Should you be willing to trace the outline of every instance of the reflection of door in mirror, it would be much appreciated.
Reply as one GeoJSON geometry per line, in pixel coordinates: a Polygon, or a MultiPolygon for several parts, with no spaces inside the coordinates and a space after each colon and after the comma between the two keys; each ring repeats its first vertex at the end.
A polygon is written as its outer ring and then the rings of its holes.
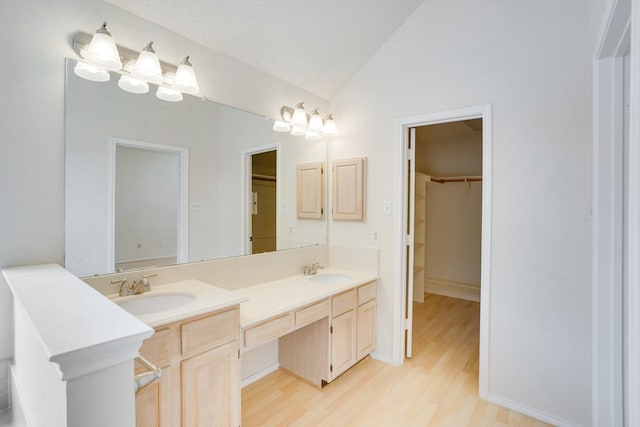
{"type": "Polygon", "coordinates": [[[180,245],[185,242],[180,230],[186,230],[185,218],[181,193],[184,187],[181,172],[184,154],[184,149],[132,141],[114,140],[113,173],[113,260],[114,272],[156,266],[172,265],[184,258],[186,249],[180,245]]]}
{"type": "Polygon", "coordinates": [[[275,150],[250,155],[252,172],[251,187],[252,196],[251,201],[251,252],[253,254],[272,251],[276,251],[276,211],[277,153],[275,150]]]}

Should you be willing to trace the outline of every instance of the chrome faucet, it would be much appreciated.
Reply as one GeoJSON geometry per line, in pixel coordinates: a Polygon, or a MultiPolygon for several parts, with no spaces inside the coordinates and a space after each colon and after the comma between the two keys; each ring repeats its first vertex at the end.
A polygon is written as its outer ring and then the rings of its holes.
{"type": "Polygon", "coordinates": [[[318,263],[313,263],[315,264],[303,266],[305,267],[304,268],[303,272],[305,276],[318,274],[317,273],[319,269],[323,269],[326,267],[318,263]]]}

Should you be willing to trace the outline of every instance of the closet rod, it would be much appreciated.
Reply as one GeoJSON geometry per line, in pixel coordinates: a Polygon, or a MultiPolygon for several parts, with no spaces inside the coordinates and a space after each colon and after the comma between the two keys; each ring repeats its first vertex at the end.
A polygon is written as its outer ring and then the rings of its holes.
{"type": "Polygon", "coordinates": [[[443,184],[449,182],[477,182],[482,181],[482,176],[467,176],[445,177],[437,177],[431,176],[430,181],[439,183],[443,184]]]}
{"type": "Polygon", "coordinates": [[[275,182],[277,180],[276,177],[267,175],[256,174],[252,174],[252,179],[267,181],[273,181],[275,182]]]}

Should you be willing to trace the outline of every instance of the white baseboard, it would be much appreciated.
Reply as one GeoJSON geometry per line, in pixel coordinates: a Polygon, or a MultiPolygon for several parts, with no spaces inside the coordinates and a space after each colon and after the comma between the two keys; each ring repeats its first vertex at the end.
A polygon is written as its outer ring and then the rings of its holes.
{"type": "Polygon", "coordinates": [[[269,374],[279,369],[279,363],[275,363],[260,371],[241,380],[241,388],[249,385],[255,382],[269,374]]]}
{"type": "Polygon", "coordinates": [[[475,285],[464,283],[433,279],[426,278],[425,281],[425,292],[440,295],[461,299],[480,302],[480,285],[475,285]]]}
{"type": "Polygon", "coordinates": [[[578,424],[553,416],[542,411],[539,411],[517,403],[493,394],[489,393],[487,400],[493,403],[504,407],[536,419],[553,425],[559,427],[576,427],[578,424]]]}

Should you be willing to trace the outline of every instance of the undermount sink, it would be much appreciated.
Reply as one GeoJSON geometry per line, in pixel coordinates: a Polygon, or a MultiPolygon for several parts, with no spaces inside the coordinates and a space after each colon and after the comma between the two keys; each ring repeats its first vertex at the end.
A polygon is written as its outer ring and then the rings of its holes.
{"type": "Polygon", "coordinates": [[[311,282],[323,284],[337,284],[344,283],[351,280],[351,276],[343,274],[318,274],[320,275],[315,275],[309,278],[311,282]]]}
{"type": "Polygon", "coordinates": [[[164,294],[148,295],[143,295],[135,296],[125,300],[117,302],[118,305],[133,315],[145,315],[159,312],[177,308],[187,304],[195,300],[195,296],[187,293],[162,293],[164,294]]]}

